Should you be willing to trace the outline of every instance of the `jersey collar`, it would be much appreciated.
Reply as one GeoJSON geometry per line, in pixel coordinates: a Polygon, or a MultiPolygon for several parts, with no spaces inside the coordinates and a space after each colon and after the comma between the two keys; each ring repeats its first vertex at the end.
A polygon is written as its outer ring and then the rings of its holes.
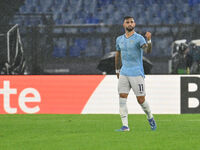
{"type": "Polygon", "coordinates": [[[135,35],[136,34],[138,33],[134,32],[131,36],[127,38],[125,33],[124,36],[127,40],[128,39],[135,35]]]}

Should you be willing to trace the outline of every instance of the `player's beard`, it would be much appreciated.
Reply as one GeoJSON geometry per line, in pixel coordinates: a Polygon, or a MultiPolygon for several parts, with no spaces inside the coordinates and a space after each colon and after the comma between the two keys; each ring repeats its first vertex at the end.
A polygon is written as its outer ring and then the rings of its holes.
{"type": "Polygon", "coordinates": [[[134,27],[128,27],[125,29],[129,32],[133,31],[134,29],[134,27]]]}

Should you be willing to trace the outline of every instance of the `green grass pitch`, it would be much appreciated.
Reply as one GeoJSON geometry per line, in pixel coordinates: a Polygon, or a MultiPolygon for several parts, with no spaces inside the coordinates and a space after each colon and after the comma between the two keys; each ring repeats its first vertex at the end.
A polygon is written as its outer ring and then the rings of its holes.
{"type": "Polygon", "coordinates": [[[200,150],[200,114],[169,115],[154,115],[158,127],[156,131],[151,131],[145,115],[129,115],[129,124],[131,131],[129,132],[115,132],[115,129],[121,128],[121,121],[119,115],[49,115],[45,114],[41,115],[0,115],[0,150],[200,150]]]}

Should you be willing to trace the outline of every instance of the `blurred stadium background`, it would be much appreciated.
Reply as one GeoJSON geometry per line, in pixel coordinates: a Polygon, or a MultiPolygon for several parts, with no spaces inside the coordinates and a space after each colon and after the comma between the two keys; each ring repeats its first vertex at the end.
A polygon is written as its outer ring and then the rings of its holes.
{"type": "MultiPolygon", "coordinates": [[[[194,60],[189,57],[190,63],[183,63],[180,52],[173,61],[174,53],[182,48],[178,48],[180,43],[173,47],[173,42],[177,40],[185,39],[186,49],[188,49],[190,41],[198,39],[200,35],[200,0],[111,0],[6,0],[0,2],[0,12],[1,18],[0,22],[1,54],[1,60],[0,64],[1,74],[19,74],[13,71],[5,72],[7,63],[8,68],[12,68],[12,64],[8,63],[7,47],[17,47],[11,44],[16,40],[11,40],[10,45],[8,46],[6,34],[13,26],[17,24],[20,32],[23,49],[23,58],[26,62],[26,68],[22,72],[25,70],[26,74],[102,74],[103,72],[97,68],[99,63],[103,57],[110,52],[115,51],[115,41],[116,37],[123,33],[122,21],[124,16],[130,15],[134,17],[137,25],[135,30],[143,35],[147,31],[152,32],[153,50],[150,55],[145,55],[146,58],[153,66],[149,74],[186,73],[185,65],[191,67],[191,61],[194,60]],[[174,67],[173,63],[179,64],[183,64],[183,72],[174,67]]],[[[10,48],[11,57],[15,55],[16,48],[10,48]]],[[[197,41],[196,49],[200,51],[197,41]]]]}
{"type": "Polygon", "coordinates": [[[137,149],[160,150],[200,150],[200,119],[200,94],[199,90],[200,84],[200,75],[182,75],[183,74],[200,74],[200,0],[0,0],[0,72],[1,76],[0,91],[0,115],[0,125],[1,129],[0,136],[0,149],[5,150],[40,149],[44,150],[67,149],[107,150],[137,149]],[[152,111],[157,122],[158,128],[156,132],[151,132],[145,117],[132,92],[129,97],[129,119],[131,132],[124,134],[113,132],[122,125],[118,113],[118,106],[117,79],[115,75],[104,76],[100,74],[114,74],[114,63],[115,41],[116,37],[124,33],[122,25],[123,17],[128,15],[133,16],[137,25],[135,31],[143,35],[148,31],[152,32],[153,49],[151,54],[143,56],[144,65],[147,74],[153,74],[146,76],[147,90],[147,99],[151,103],[152,111]],[[26,76],[13,76],[13,74],[29,74],[26,76]],[[181,75],[167,75],[169,74],[181,74],[181,75]]]}

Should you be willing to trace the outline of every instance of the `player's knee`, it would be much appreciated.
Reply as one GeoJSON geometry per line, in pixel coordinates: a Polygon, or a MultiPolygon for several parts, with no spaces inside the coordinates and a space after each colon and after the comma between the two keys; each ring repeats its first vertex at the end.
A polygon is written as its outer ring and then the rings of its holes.
{"type": "Polygon", "coordinates": [[[128,94],[126,93],[121,93],[118,95],[122,98],[127,98],[128,96],[128,94]]]}
{"type": "Polygon", "coordinates": [[[143,104],[145,100],[145,96],[137,96],[137,99],[139,104],[143,104]]]}

